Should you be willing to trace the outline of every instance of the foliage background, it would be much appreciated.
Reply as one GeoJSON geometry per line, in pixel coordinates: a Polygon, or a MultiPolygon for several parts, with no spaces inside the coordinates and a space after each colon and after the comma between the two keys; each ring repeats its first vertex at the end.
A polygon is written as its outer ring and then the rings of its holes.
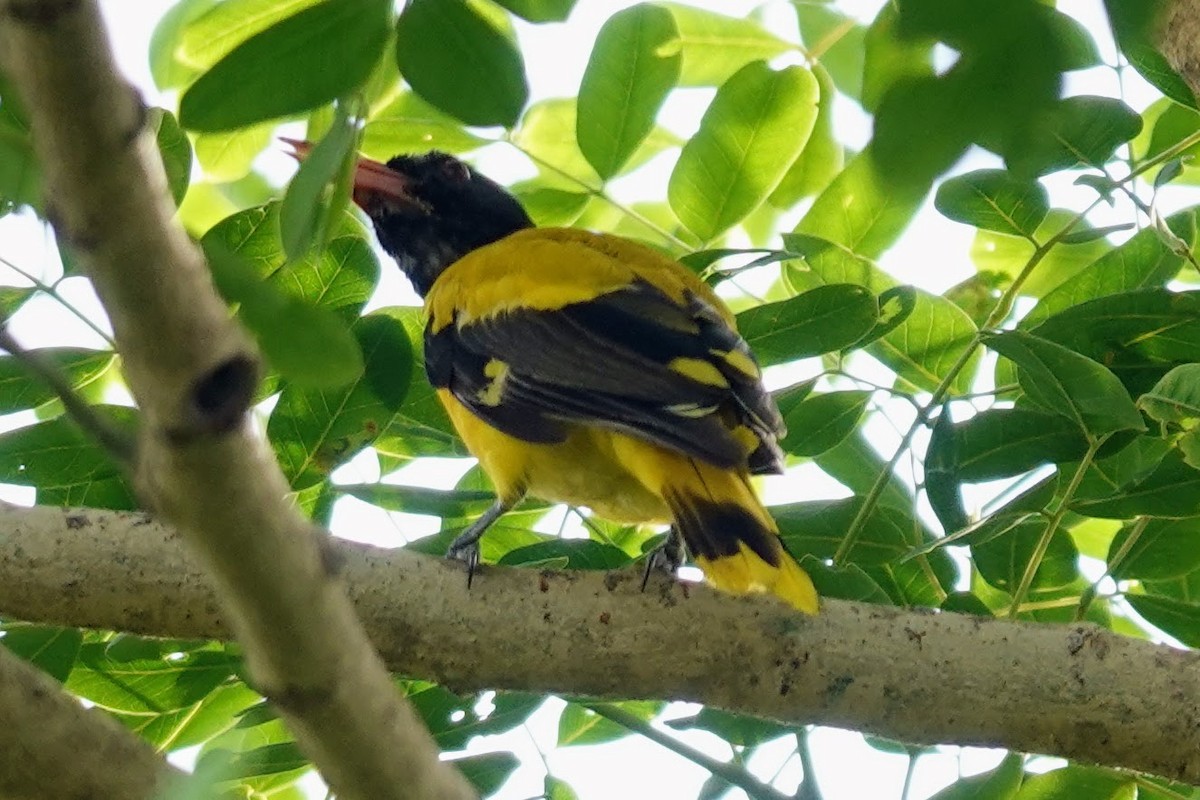
{"type": "MultiPolygon", "coordinates": [[[[152,76],[169,106],[153,112],[181,219],[209,253],[218,282],[275,367],[262,391],[262,425],[304,509],[342,534],[383,530],[389,545],[435,530],[410,546],[436,553],[489,499],[420,375],[419,316],[336,189],[355,147],[376,158],[433,146],[466,155],[511,184],[539,222],[609,230],[666,248],[714,282],[740,312],[740,327],[767,365],[789,423],[793,470],[765,487],[785,536],[827,596],[1059,622],[1085,618],[1126,634],[1193,644],[1200,636],[1195,435],[1198,326],[1189,155],[1200,140],[1194,97],[1146,45],[1146,5],[921,0],[849,17],[838,3],[776,3],[736,21],[685,5],[647,4],[619,13],[587,33],[591,56],[577,98],[530,98],[526,77],[557,70],[553,56],[528,43],[553,33],[574,2],[414,0],[395,22],[389,1],[329,3],[232,0],[177,3],[157,26],[149,50],[152,76]],[[282,121],[323,144],[280,201],[278,156],[265,156],[282,121]],[[463,475],[454,488],[421,486],[436,457],[440,475],[463,475]],[[696,129],[668,124],[704,108],[696,129]],[[900,265],[892,246],[912,224],[900,265]],[[868,142],[853,122],[869,117],[873,128],[868,142]]],[[[174,642],[5,622],[3,641],[167,751],[199,746],[198,765],[245,791],[285,799],[308,766],[270,710],[238,678],[238,652],[224,643],[174,642]]],[[[51,393],[14,360],[0,361],[0,410],[17,416],[0,441],[0,480],[35,489],[37,503],[133,508],[133,495],[116,466],[69,422],[51,393]]],[[[501,564],[595,569],[623,566],[657,541],[654,531],[619,528],[532,504],[509,516],[484,541],[484,558],[501,564]]],[[[697,741],[764,777],[795,791],[810,734],[715,712],[673,708],[669,728],[709,731],[697,741]]],[[[448,752],[463,749],[474,735],[517,730],[543,699],[511,694],[465,698],[416,679],[401,683],[448,752]]],[[[1021,759],[1008,758],[986,780],[988,797],[1194,796],[1194,790],[1075,766],[1023,778],[1021,759]]],[[[55,300],[96,317],[71,258],[31,266],[6,246],[4,264],[33,274],[0,295],[18,333],[55,300]]],[[[8,212],[45,210],[19,104],[0,84],[0,194],[8,212]]],[[[83,392],[124,424],[120,370],[101,330],[45,350],[83,392]]],[[[560,707],[556,744],[564,748],[624,738],[665,709],[646,701],[598,709],[575,701],[560,707]]],[[[518,764],[510,754],[471,755],[462,765],[485,793],[501,786],[518,764]]],[[[597,788],[564,783],[552,760],[544,791],[557,798],[597,788]]],[[[719,797],[729,786],[714,776],[697,793],[719,797]]],[[[914,761],[922,750],[873,741],[914,761]]],[[[958,784],[959,796],[984,796],[979,785],[958,784]]]]}

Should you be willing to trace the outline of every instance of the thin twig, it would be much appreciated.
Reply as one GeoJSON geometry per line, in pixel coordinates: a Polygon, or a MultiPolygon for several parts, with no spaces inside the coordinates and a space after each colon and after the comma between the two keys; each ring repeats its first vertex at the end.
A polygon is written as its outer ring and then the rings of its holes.
{"type": "Polygon", "coordinates": [[[732,785],[742,789],[753,800],[789,800],[788,796],[761,782],[744,770],[730,763],[715,759],[681,742],[633,714],[613,704],[585,704],[584,707],[609,720],[662,746],[704,768],[732,785]]]}
{"type": "Polygon", "coordinates": [[[49,387],[63,404],[68,415],[106,451],[125,468],[130,469],[134,466],[136,451],[136,440],[104,417],[78,393],[60,367],[37,350],[27,350],[16,341],[6,326],[0,323],[0,347],[9,353],[49,387]]]}
{"type": "Polygon", "coordinates": [[[795,796],[795,800],[823,800],[823,796],[817,783],[814,764],[812,758],[808,740],[809,728],[800,728],[795,733],[797,744],[797,754],[800,760],[803,774],[795,796]]]}
{"type": "Polygon", "coordinates": [[[1091,465],[1096,454],[1101,446],[1108,440],[1108,436],[1101,436],[1091,442],[1087,452],[1080,462],[1063,494],[1059,506],[1038,541],[1015,591],[1008,612],[1009,618],[1015,618],[1021,609],[1021,605],[1027,595],[1051,541],[1069,510],[1069,504],[1091,465]]]}
{"type": "Polygon", "coordinates": [[[115,343],[112,337],[78,308],[61,295],[55,286],[46,283],[7,259],[0,257],[0,264],[13,271],[32,284],[34,288],[51,297],[86,325],[99,336],[111,347],[115,347],[115,343]]]}

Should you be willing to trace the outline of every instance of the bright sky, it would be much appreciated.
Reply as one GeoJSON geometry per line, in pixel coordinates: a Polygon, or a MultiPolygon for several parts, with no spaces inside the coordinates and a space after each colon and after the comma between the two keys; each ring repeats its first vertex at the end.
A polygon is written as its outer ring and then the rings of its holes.
{"type": "MultiPolygon", "coordinates": [[[[581,799],[695,797],[708,772],[638,736],[598,747],[555,748],[559,701],[551,701],[532,717],[525,730],[473,742],[470,751],[514,750],[524,764],[496,797],[508,800],[535,797],[542,793],[543,759],[555,774],[571,783],[581,799]]],[[[587,59],[591,37],[606,17],[633,2],[626,0],[580,0],[567,25],[518,25],[534,98],[575,95],[587,59]]],[[[908,759],[871,749],[857,733],[819,728],[810,739],[820,786],[827,800],[899,797],[908,759]]],[[[896,278],[940,292],[971,274],[967,256],[973,231],[928,209],[881,262],[896,278]]],[[[118,65],[151,103],[173,107],[173,98],[162,97],[153,86],[146,61],[148,37],[169,0],[101,0],[115,43],[118,65]]],[[[31,302],[12,323],[17,336],[28,345],[103,345],[102,340],[47,298],[31,302]]],[[[437,530],[433,520],[386,513],[349,499],[338,506],[333,525],[336,533],[394,544],[398,533],[437,530]]],[[[1000,753],[971,749],[945,748],[942,753],[920,759],[913,777],[910,798],[923,798],[958,777],[995,766],[1000,753]]],[[[51,240],[34,219],[24,216],[0,220],[0,240],[6,241],[5,257],[17,253],[18,266],[35,275],[54,274],[58,264],[51,240]]],[[[786,739],[764,749],[749,765],[760,776],[776,775],[776,786],[789,792],[795,789],[801,771],[786,739]]],[[[794,497],[799,480],[806,495],[843,496],[844,489],[814,469],[767,482],[767,500],[794,497]]],[[[669,101],[660,119],[664,125],[686,136],[694,129],[711,93],[692,89],[669,101]]],[[[869,138],[868,120],[852,102],[844,101],[837,108],[836,129],[858,148],[869,138]]],[[[1097,69],[1068,76],[1068,93],[1118,94],[1112,70],[1097,69]]],[[[1102,0],[1059,0],[1057,8],[1078,18],[1092,31],[1104,31],[1102,0]]],[[[665,185],[673,159],[662,157],[638,172],[634,185],[617,183],[615,191],[665,185]]],[[[64,282],[63,294],[98,320],[104,317],[83,279],[64,282]]],[[[1071,186],[1071,177],[1051,177],[1045,181],[1057,203],[1073,206],[1092,190],[1071,186]]],[[[728,748],[716,737],[703,733],[676,733],[679,739],[715,757],[728,758],[728,748]]],[[[338,478],[355,482],[378,479],[374,458],[366,455],[340,470],[338,478]]],[[[447,470],[462,469],[461,462],[444,470],[427,466],[402,473],[402,481],[445,485],[447,470]]],[[[691,0],[692,4],[729,14],[748,14],[758,3],[741,0],[691,0]]],[[[840,0],[836,5],[863,20],[870,20],[884,0],[840,0]]],[[[1135,77],[1125,85],[1126,101],[1140,110],[1156,95],[1135,77]]],[[[383,293],[394,303],[397,295],[413,298],[385,258],[383,293]]],[[[293,166],[284,156],[274,153],[261,157],[260,164],[271,176],[286,179],[293,166]]],[[[792,36],[789,4],[778,0],[768,7],[768,18],[792,36]]],[[[502,178],[518,167],[494,153],[481,160],[485,169],[502,178]]],[[[885,453],[896,444],[897,432],[883,420],[873,428],[885,453]]],[[[0,499],[31,503],[32,491],[0,486],[0,499]]],[[[1097,38],[1103,58],[1110,63],[1116,58],[1111,41],[1097,38]]],[[[694,707],[676,703],[667,714],[672,717],[686,716],[694,707]]],[[[3,427],[29,423],[29,415],[0,420],[3,427]]],[[[1116,222],[1130,219],[1127,208],[1110,212],[1116,222]]],[[[0,264],[0,281],[18,283],[14,276],[0,264]]],[[[971,167],[993,165],[973,155],[971,167]]],[[[322,796],[314,779],[312,796],[322,796]]]]}

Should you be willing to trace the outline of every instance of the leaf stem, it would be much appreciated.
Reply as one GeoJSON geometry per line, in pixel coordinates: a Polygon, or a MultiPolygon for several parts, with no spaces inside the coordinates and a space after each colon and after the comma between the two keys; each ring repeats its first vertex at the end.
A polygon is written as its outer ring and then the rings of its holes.
{"type": "Polygon", "coordinates": [[[44,293],[52,298],[86,325],[105,341],[111,347],[116,347],[113,338],[80,310],[64,298],[53,285],[48,284],[5,258],[0,257],[0,264],[13,271],[32,284],[34,288],[44,293]]]}
{"type": "Polygon", "coordinates": [[[1150,517],[1142,516],[1136,520],[1130,530],[1129,535],[1109,560],[1105,572],[1080,598],[1074,618],[1075,622],[1082,620],[1097,595],[1097,586],[1104,578],[1109,576],[1120,567],[1138,541],[1148,525],[1150,517]]]}
{"type": "Polygon", "coordinates": [[[1105,435],[1092,440],[1087,451],[1081,460],[1065,490],[1058,506],[1036,546],[1013,596],[1008,612],[1008,618],[1014,618],[1018,615],[1022,603],[1028,594],[1034,579],[1054,535],[1059,529],[1069,509],[1069,502],[1074,495],[1091,465],[1098,450],[1109,437],[1105,435]]]}
{"type": "Polygon", "coordinates": [[[794,732],[797,743],[797,754],[800,760],[803,775],[795,796],[795,800],[823,800],[823,796],[817,783],[814,764],[808,742],[809,730],[805,727],[794,732]]]}
{"type": "Polygon", "coordinates": [[[95,408],[80,396],[58,365],[47,359],[42,352],[26,350],[14,339],[6,326],[0,324],[0,348],[7,351],[53,390],[63,404],[67,413],[83,430],[90,435],[117,461],[124,467],[131,467],[135,459],[136,445],[132,437],[115,427],[106,419],[98,414],[95,408]]]}
{"type": "Polygon", "coordinates": [[[769,786],[762,783],[747,772],[733,764],[715,759],[683,743],[615,704],[584,704],[585,707],[598,715],[648,739],[695,763],[734,786],[740,788],[753,800],[789,800],[788,796],[769,786]]]}
{"type": "Polygon", "coordinates": [[[981,341],[981,333],[997,326],[1008,316],[1023,284],[1055,245],[1060,243],[1102,200],[1098,197],[1083,211],[1078,214],[1053,236],[1037,248],[1021,271],[1001,297],[983,324],[949,369],[901,440],[889,462],[876,479],[847,530],[833,557],[835,564],[842,565],[861,535],[866,521],[873,512],[903,453],[910,447],[917,432],[926,422],[932,409],[942,403],[960,374],[970,361],[981,341]]]}

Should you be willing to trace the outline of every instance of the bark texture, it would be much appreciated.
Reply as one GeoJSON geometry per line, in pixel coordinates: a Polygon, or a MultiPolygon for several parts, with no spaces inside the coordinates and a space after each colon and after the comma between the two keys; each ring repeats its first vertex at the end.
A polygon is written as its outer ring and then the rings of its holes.
{"type": "Polygon", "coordinates": [[[181,777],[151,747],[99,710],[87,710],[74,698],[64,693],[54,679],[0,647],[0,738],[0,796],[9,800],[24,800],[104,798],[108,800],[144,800],[155,796],[168,797],[173,779],[181,777]]]}
{"type": "MultiPolygon", "coordinates": [[[[829,600],[815,618],[800,615],[771,598],[722,596],[704,586],[659,580],[641,592],[641,573],[551,572],[514,568],[484,568],[468,592],[462,566],[408,552],[340,543],[337,559],[366,628],[392,670],[462,690],[513,689],[616,699],[679,698],[792,723],[834,725],[913,742],[987,745],[1133,769],[1191,782],[1200,782],[1200,654],[1119,636],[1093,625],[1056,626],[829,600]]],[[[160,636],[224,638],[230,634],[211,588],[169,528],[142,515],[52,508],[0,511],[0,613],[49,623],[122,629],[160,636]]]]}

